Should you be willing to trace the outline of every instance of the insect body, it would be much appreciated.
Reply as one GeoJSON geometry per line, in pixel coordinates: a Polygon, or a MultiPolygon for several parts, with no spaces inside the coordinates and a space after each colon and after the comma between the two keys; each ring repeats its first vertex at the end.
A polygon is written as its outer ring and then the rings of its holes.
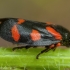
{"type": "Polygon", "coordinates": [[[20,44],[24,44],[27,46],[22,46],[13,48],[13,50],[22,48],[26,48],[27,49],[31,47],[35,47],[39,46],[37,47],[41,46],[45,46],[45,49],[40,52],[36,57],[38,60],[39,55],[45,52],[47,52],[52,49],[55,50],[56,47],[61,45],[68,46],[70,45],[70,41],[69,43],[70,39],[70,31],[69,31],[65,28],[59,25],[55,25],[42,22],[33,21],[27,20],[16,18],[4,18],[0,19],[0,37],[10,42],[18,44],[19,43],[20,44]]]}

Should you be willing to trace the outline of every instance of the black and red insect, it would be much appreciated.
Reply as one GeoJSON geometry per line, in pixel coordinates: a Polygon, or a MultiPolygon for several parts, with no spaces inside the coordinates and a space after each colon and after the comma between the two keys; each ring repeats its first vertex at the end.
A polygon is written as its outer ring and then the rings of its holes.
{"type": "Polygon", "coordinates": [[[10,42],[18,44],[22,44],[26,46],[14,47],[13,50],[17,49],[26,48],[27,49],[31,47],[35,47],[39,46],[37,47],[41,46],[45,46],[45,49],[40,52],[36,57],[38,60],[39,55],[45,52],[47,52],[52,49],[55,50],[56,48],[57,47],[61,45],[63,45],[69,47],[70,43],[70,31],[69,31],[65,28],[63,26],[51,24],[46,23],[42,22],[33,21],[27,20],[16,18],[1,18],[0,21],[0,37],[10,42]]]}

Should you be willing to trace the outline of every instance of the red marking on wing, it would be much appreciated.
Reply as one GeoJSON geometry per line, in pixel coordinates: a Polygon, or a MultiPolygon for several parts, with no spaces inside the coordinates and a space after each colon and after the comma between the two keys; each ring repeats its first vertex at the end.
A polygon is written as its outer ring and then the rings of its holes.
{"type": "Polygon", "coordinates": [[[50,27],[46,27],[46,31],[47,29],[49,33],[50,32],[53,36],[54,35],[55,38],[59,40],[62,40],[62,35],[61,37],[60,32],[59,34],[56,30],[49,26],[50,27]]]}
{"type": "Polygon", "coordinates": [[[40,33],[36,30],[33,29],[30,35],[32,40],[35,41],[42,39],[41,38],[41,37],[40,33]]]}
{"type": "Polygon", "coordinates": [[[15,41],[19,41],[20,37],[19,31],[18,30],[16,26],[17,25],[14,25],[11,30],[12,36],[15,41]]]}
{"type": "Polygon", "coordinates": [[[18,19],[18,24],[21,24],[25,22],[25,20],[23,19],[18,19]]]}

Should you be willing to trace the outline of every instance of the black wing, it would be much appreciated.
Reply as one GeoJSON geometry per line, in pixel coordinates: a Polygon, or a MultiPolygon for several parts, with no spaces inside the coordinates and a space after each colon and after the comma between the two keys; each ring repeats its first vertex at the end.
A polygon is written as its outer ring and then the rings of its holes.
{"type": "MultiPolygon", "coordinates": [[[[49,30],[46,30],[46,28],[47,24],[42,22],[37,22],[29,21],[25,21],[23,24],[17,25],[17,27],[19,31],[21,36],[19,42],[20,43],[24,43],[28,45],[35,46],[47,46],[52,44],[56,44],[57,43],[61,41],[56,39],[55,38],[52,34],[47,31],[49,30]],[[34,30],[35,30],[39,32],[41,36],[42,37],[38,40],[34,41],[31,39],[31,34],[33,29],[34,30]]],[[[36,36],[37,39],[38,35],[37,34],[39,33],[36,33],[32,35],[32,37],[33,35],[35,39],[36,36]],[[37,35],[35,36],[34,35],[37,35]]]]}

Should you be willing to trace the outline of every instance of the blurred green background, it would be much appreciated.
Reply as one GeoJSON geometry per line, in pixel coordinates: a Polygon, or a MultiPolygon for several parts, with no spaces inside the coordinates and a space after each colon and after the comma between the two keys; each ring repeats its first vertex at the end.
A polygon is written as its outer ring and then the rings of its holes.
{"type": "MultiPolygon", "coordinates": [[[[70,29],[70,25],[69,27],[70,21],[70,0],[0,0],[0,18],[6,17],[21,18],[31,20],[35,20],[33,21],[37,20],[35,21],[48,22],[49,21],[55,24],[59,24],[62,25],[67,28],[70,29]]],[[[0,46],[6,46],[13,45],[11,43],[7,42],[2,39],[0,39],[0,46]]]]}

